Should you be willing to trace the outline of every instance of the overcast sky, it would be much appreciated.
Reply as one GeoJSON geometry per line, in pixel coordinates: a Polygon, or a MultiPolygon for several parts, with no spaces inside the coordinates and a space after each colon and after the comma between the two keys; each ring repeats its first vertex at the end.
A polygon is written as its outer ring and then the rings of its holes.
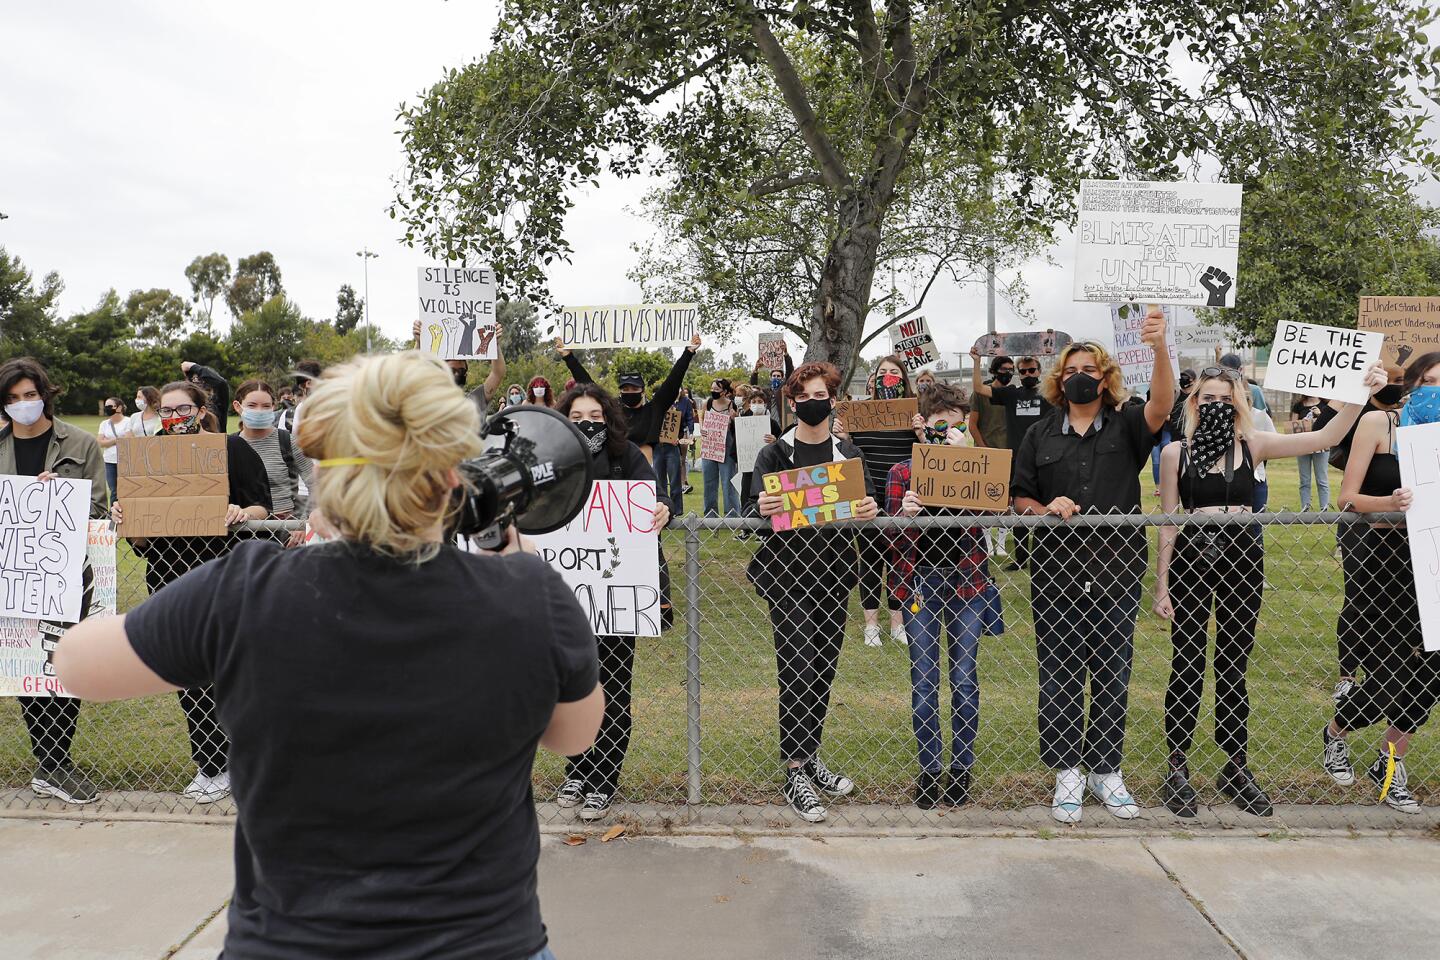
{"type": "MultiPolygon", "coordinates": [[[[5,16],[5,56],[0,59],[0,130],[6,134],[0,169],[0,242],[38,275],[57,270],[67,286],[60,305],[66,314],[90,308],[105,291],[166,287],[189,296],[183,269],[196,255],[219,251],[235,260],[263,249],[276,255],[287,292],[310,317],[333,317],[336,291],[343,282],[363,291],[362,245],[380,253],[368,268],[372,318],[390,336],[405,338],[415,314],[416,270],[426,258],[403,245],[386,209],[403,164],[395,112],[451,68],[474,60],[487,46],[496,4],[487,0],[412,0],[406,3],[253,0],[241,6],[140,0],[121,3],[11,4],[5,16]]],[[[560,303],[635,302],[640,292],[625,276],[635,257],[629,246],[646,236],[646,223],[630,213],[646,185],[608,180],[579,198],[568,224],[574,263],[553,268],[552,287],[560,303]]],[[[1056,266],[1036,262],[1024,268],[1038,322],[1081,336],[1109,334],[1106,307],[1070,303],[1069,238],[1052,250],[1056,266]]],[[[964,350],[985,328],[984,288],[940,282],[924,309],[943,352],[964,350]]],[[[1003,300],[998,308],[1000,330],[1021,328],[1003,300]]]]}

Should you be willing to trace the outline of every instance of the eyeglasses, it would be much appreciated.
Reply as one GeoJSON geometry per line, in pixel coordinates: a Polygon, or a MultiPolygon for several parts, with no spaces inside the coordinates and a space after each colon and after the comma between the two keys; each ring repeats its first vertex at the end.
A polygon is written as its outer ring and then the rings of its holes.
{"type": "Polygon", "coordinates": [[[175,416],[186,417],[190,416],[196,412],[198,408],[192,404],[184,404],[174,407],[160,407],[157,412],[163,417],[170,417],[175,416]]]}

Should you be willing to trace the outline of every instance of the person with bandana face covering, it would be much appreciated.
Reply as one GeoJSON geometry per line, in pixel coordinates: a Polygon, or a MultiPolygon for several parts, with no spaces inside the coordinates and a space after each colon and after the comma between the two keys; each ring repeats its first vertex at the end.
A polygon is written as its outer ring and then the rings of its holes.
{"type": "Polygon", "coordinates": [[[1043,384],[1044,398],[1058,409],[1026,432],[1014,467],[1012,493],[1017,512],[1055,517],[1061,521],[1034,530],[1031,563],[1031,595],[1039,678],[1039,737],[1042,762],[1057,772],[1051,813],[1059,822],[1076,823],[1081,817],[1087,767],[1089,789],[1113,815],[1123,819],[1139,817],[1139,808],[1125,786],[1121,770],[1134,636],[1142,578],[1147,564],[1147,535],[1142,527],[1077,527],[1062,522],[1083,511],[1091,514],[1136,513],[1141,511],[1139,474],[1173,405],[1175,377],[1164,349],[1165,321],[1159,307],[1151,307],[1143,322],[1139,339],[1156,351],[1149,401],[1142,405],[1126,405],[1120,368],[1100,344],[1077,342],[1065,348],[1043,384]],[[1087,724],[1085,694],[1091,692],[1087,724]]]}
{"type": "MultiPolygon", "coordinates": [[[[1213,607],[1215,626],[1215,740],[1227,759],[1216,782],[1220,792],[1248,814],[1269,817],[1273,805],[1248,768],[1248,661],[1254,648],[1264,586],[1263,543],[1255,526],[1161,528],[1153,611],[1171,622],[1172,658],[1165,699],[1165,729],[1169,759],[1162,795],[1167,808],[1180,817],[1197,816],[1199,798],[1191,783],[1187,756],[1192,744],[1204,683],[1208,625],[1213,607]]],[[[1161,457],[1161,503],[1166,513],[1231,514],[1252,512],[1257,469],[1266,459],[1303,455],[1334,445],[1357,420],[1362,406],[1348,404],[1322,431],[1284,435],[1256,430],[1247,385],[1236,372],[1218,366],[1202,369],[1185,402],[1183,428],[1179,441],[1166,448],[1161,457]]],[[[1384,384],[1384,372],[1378,365],[1369,372],[1372,393],[1384,384]]]]}
{"type": "MultiPolygon", "coordinates": [[[[1322,731],[1324,769],[1336,783],[1348,786],[1357,782],[1347,739],[1352,732],[1387,720],[1383,743],[1365,773],[1376,798],[1400,813],[1419,814],[1422,806],[1409,788],[1405,758],[1414,735],[1427,721],[1440,695],[1440,652],[1425,651],[1416,591],[1410,541],[1405,523],[1375,522],[1356,524],[1363,529],[1362,560],[1352,581],[1357,603],[1356,618],[1364,633],[1360,642],[1365,654],[1366,677],[1338,698],[1332,721],[1322,731]]],[[[1341,509],[1361,513],[1402,512],[1414,504],[1415,492],[1402,486],[1395,436],[1397,427],[1440,422],[1440,352],[1430,352],[1410,362],[1403,381],[1407,396],[1401,411],[1372,411],[1361,417],[1346,464],[1339,499],[1341,509]]]]}
{"type": "MultiPolygon", "coordinates": [[[[197,803],[212,803],[229,795],[228,740],[218,723],[212,689],[180,690],[179,697],[189,730],[191,753],[199,771],[181,795],[197,803]]],[[[237,538],[233,536],[161,537],[131,540],[132,547],[146,560],[145,580],[151,596],[195,568],[232,550],[237,538]]],[[[226,517],[227,526],[268,518],[271,507],[269,478],[262,457],[238,434],[226,435],[229,495],[226,517]]],[[[215,418],[206,406],[207,393],[195,383],[178,380],[161,388],[161,433],[171,436],[218,432],[215,418]]],[[[124,499],[115,503],[111,513],[119,522],[123,517],[124,499]]]]}
{"type": "MultiPolygon", "coordinates": [[[[579,819],[589,822],[606,817],[618,787],[632,728],[631,697],[636,638],[632,636],[597,636],[600,682],[605,692],[604,716],[593,746],[581,755],[569,758],[565,778],[555,800],[561,808],[579,807],[579,819]]],[[[578,383],[561,397],[556,408],[584,435],[594,460],[594,475],[597,480],[656,481],[655,473],[638,446],[627,438],[622,409],[604,389],[592,383],[578,383]]],[[[673,504],[657,490],[653,529],[660,530],[669,522],[673,504]]]]}

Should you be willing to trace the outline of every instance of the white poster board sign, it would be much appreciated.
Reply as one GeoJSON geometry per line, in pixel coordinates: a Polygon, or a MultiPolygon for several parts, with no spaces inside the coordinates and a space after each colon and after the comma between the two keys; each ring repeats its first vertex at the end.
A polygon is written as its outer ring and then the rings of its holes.
{"type": "Polygon", "coordinates": [[[1199,349],[1211,349],[1224,346],[1226,342],[1226,328],[1218,326],[1207,326],[1194,324],[1176,326],[1173,331],[1173,337],[1176,347],[1182,350],[1199,349]]]}
{"type": "Polygon", "coordinates": [[[1234,306],[1240,230],[1242,186],[1238,184],[1081,180],[1073,299],[1077,302],[1116,302],[1129,301],[1221,307],[1234,306]]]}
{"type": "Polygon", "coordinates": [[[771,433],[771,421],[768,414],[737,416],[734,420],[737,454],[738,473],[753,473],[756,457],[765,444],[764,438],[771,433]]]}
{"type": "Polygon", "coordinates": [[[1440,422],[1397,428],[1396,439],[1402,485],[1413,490],[1413,503],[1405,515],[1412,556],[1412,566],[1425,650],[1440,651],[1440,422]]]}
{"type": "Polygon", "coordinates": [[[1364,404],[1371,393],[1364,383],[1366,370],[1380,359],[1385,337],[1382,333],[1328,327],[1282,320],[1277,326],[1264,382],[1266,388],[1349,403],[1364,404]]]}
{"type": "Polygon", "coordinates": [[[591,349],[685,347],[698,331],[698,306],[694,304],[635,304],[631,305],[563,306],[554,331],[561,339],[565,349],[591,349]]]}
{"type": "Polygon", "coordinates": [[[419,315],[421,324],[420,349],[444,360],[459,359],[492,360],[496,355],[496,285],[493,270],[487,266],[468,267],[455,264],[438,264],[419,268],[419,315]]]}
{"type": "Polygon", "coordinates": [[[898,356],[908,372],[913,373],[923,367],[936,362],[939,356],[935,343],[923,316],[915,316],[898,322],[890,328],[890,335],[893,346],[892,353],[898,356]]]}
{"type": "Polygon", "coordinates": [[[86,544],[91,484],[88,480],[56,479],[43,483],[26,476],[0,475],[0,615],[76,623],[81,615],[82,573],[86,544]]]}
{"type": "Polygon", "coordinates": [[[661,603],[659,585],[659,532],[650,532],[657,502],[655,481],[598,480],[594,482],[585,506],[570,524],[554,533],[532,536],[541,557],[561,574],[590,619],[596,635],[659,636],[661,632],[661,603]]]}
{"type": "MultiPolygon", "coordinates": [[[[1134,391],[1144,388],[1152,381],[1154,369],[1154,350],[1140,339],[1144,318],[1149,306],[1143,303],[1111,304],[1111,311],[1115,348],[1115,360],[1121,367],[1125,389],[1134,391]]],[[[1168,305],[1160,305],[1166,321],[1166,343],[1173,374],[1178,380],[1179,368],[1173,327],[1171,323],[1173,312],[1168,305]]]]}

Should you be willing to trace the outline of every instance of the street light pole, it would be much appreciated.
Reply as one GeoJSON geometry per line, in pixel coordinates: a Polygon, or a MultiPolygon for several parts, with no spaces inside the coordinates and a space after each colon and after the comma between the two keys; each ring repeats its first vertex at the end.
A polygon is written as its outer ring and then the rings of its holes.
{"type": "Polygon", "coordinates": [[[368,250],[368,247],[363,247],[361,251],[356,252],[356,257],[361,257],[364,264],[364,286],[365,294],[364,298],[365,316],[367,331],[367,354],[372,351],[371,336],[372,326],[370,318],[370,300],[368,292],[368,260],[378,258],[378,254],[368,250]]]}

